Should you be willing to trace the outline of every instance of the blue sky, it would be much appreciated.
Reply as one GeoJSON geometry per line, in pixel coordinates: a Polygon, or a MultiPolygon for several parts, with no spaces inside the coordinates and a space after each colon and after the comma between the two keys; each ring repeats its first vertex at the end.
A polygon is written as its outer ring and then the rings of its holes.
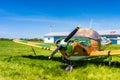
{"type": "Polygon", "coordinates": [[[23,37],[24,38],[43,38],[44,34],[49,33],[50,31],[50,25],[52,25],[52,31],[55,32],[69,32],[73,30],[77,25],[81,25],[82,28],[90,28],[90,23],[92,20],[92,29],[97,30],[107,30],[120,29],[120,1],[118,0],[0,0],[0,39],[1,37],[8,38],[19,38],[23,37]]]}

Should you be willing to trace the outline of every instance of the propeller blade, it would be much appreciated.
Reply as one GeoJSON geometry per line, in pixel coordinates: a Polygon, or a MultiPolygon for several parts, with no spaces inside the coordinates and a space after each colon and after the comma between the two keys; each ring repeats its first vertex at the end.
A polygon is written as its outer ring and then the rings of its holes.
{"type": "Polygon", "coordinates": [[[79,27],[76,28],[65,38],[64,42],[66,42],[72,37],[73,37],[74,34],[78,31],[79,27]]]}
{"type": "MultiPolygon", "coordinates": [[[[66,42],[78,31],[79,27],[75,28],[65,39],[64,42],[66,42]]],[[[50,59],[56,54],[58,50],[61,50],[59,49],[63,46],[59,45],[52,53],[48,58],[49,59],[50,59]]]]}
{"type": "Polygon", "coordinates": [[[58,46],[52,53],[48,58],[49,59],[51,59],[58,51],[62,46],[58,46]]]}

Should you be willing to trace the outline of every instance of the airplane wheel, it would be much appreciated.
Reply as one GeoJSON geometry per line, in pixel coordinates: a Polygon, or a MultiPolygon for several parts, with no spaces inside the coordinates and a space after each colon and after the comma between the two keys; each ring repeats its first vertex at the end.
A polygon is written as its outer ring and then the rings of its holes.
{"type": "Polygon", "coordinates": [[[73,70],[73,66],[72,65],[68,65],[65,70],[69,72],[71,72],[73,70]]]}

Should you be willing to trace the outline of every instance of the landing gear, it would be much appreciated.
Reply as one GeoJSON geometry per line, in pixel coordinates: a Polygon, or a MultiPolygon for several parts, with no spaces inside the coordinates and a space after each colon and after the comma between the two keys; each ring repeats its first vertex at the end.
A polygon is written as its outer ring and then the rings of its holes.
{"type": "Polygon", "coordinates": [[[63,63],[66,63],[68,60],[63,56],[61,56],[61,59],[63,63]]]}
{"type": "Polygon", "coordinates": [[[71,72],[73,70],[73,66],[72,65],[68,65],[65,70],[69,72],[71,72]]]}
{"type": "Polygon", "coordinates": [[[73,62],[71,60],[70,63],[66,68],[65,70],[69,72],[71,72],[73,69],[73,62]]]}

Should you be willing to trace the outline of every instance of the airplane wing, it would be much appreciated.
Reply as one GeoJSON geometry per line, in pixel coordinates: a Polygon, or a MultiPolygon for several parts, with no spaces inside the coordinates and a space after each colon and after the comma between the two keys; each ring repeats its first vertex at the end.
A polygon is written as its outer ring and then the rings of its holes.
{"type": "Polygon", "coordinates": [[[13,40],[14,42],[27,45],[30,46],[36,47],[49,50],[55,50],[56,48],[56,46],[51,46],[53,45],[41,43],[28,41],[24,40],[13,40]]]}
{"type": "Polygon", "coordinates": [[[114,50],[108,51],[110,50],[106,51],[108,50],[104,51],[92,51],[90,54],[90,56],[101,56],[114,55],[120,55],[120,50],[114,50]]]}

